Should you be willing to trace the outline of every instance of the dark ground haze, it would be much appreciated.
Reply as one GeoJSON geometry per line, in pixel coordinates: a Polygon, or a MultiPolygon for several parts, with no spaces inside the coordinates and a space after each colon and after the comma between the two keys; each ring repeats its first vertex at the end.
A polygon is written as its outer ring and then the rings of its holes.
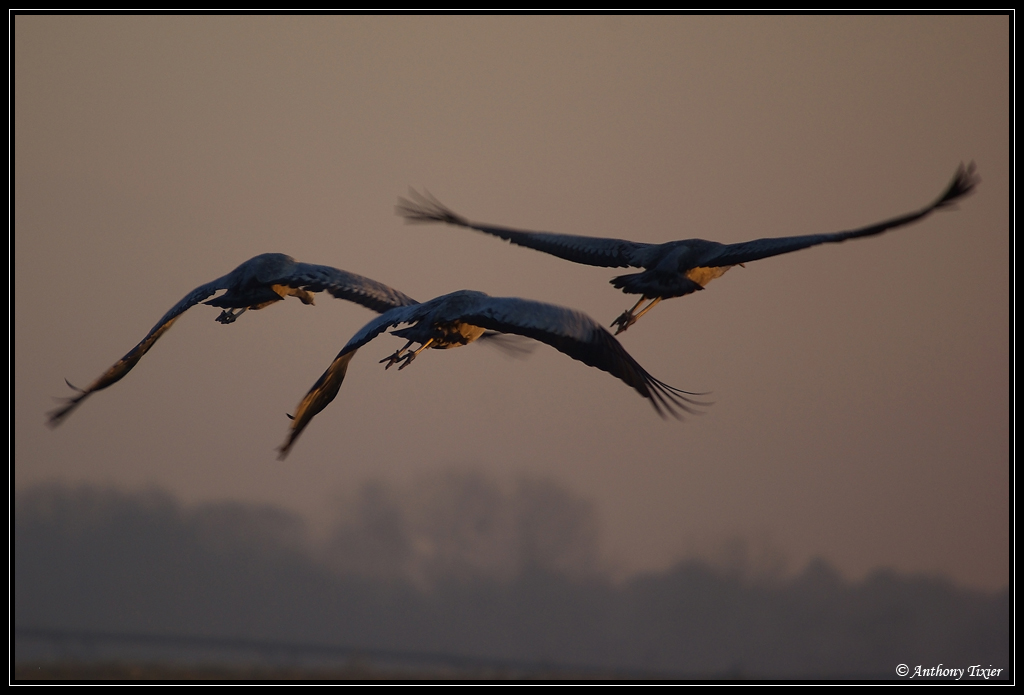
{"type": "Polygon", "coordinates": [[[600,524],[592,505],[549,481],[530,478],[505,486],[476,471],[463,469],[421,478],[416,485],[369,484],[340,504],[342,511],[328,536],[315,539],[299,516],[272,507],[231,503],[186,507],[164,491],[130,494],[94,487],[41,486],[16,495],[14,623],[20,636],[14,660],[27,660],[24,636],[36,630],[173,637],[184,636],[431,654],[619,672],[707,676],[815,676],[894,677],[897,664],[1009,667],[1009,594],[960,589],[945,579],[877,571],[861,582],[847,582],[824,560],[815,560],[796,574],[784,574],[739,552],[728,566],[684,561],[663,572],[643,574],[623,583],[613,583],[598,554],[600,524]]]}

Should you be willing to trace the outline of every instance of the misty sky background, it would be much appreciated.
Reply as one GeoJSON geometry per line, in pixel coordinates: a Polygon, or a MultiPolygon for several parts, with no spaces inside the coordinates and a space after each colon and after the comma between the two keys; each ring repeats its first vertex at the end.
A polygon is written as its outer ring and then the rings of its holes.
{"type": "Polygon", "coordinates": [[[42,482],[166,490],[188,504],[230,499],[292,509],[324,529],[344,513],[351,491],[374,479],[409,486],[429,472],[462,465],[507,482],[531,476],[553,481],[594,506],[603,561],[621,575],[668,567],[683,556],[713,556],[738,538],[799,568],[818,555],[854,579],[878,568],[946,574],[960,584],[992,590],[1009,584],[1010,25],[1008,17],[16,17],[14,21],[14,479],[19,491],[42,482]],[[812,249],[735,268],[697,295],[663,302],[624,335],[621,343],[652,375],[678,388],[712,392],[713,407],[683,423],[662,419],[626,384],[543,346],[521,361],[482,345],[423,354],[409,370],[385,372],[376,362],[402,344],[384,335],[355,357],[340,395],[308,428],[285,463],[275,460],[295,404],[372,312],[321,294],[312,308],[291,299],[224,326],[213,322],[220,310],[199,306],[184,315],[125,380],[89,399],[56,431],[45,427],[45,415],[71,383],[86,386],[128,350],[186,293],[259,253],[275,252],[369,276],[422,300],[462,288],[552,302],[584,311],[605,325],[636,301],[607,284],[617,271],[585,267],[462,229],[404,225],[393,205],[412,185],[473,220],[523,228],[658,242],[697,236],[723,242],[851,229],[918,209],[940,194],[961,161],[976,161],[982,184],[955,210],[876,238],[812,249]]]}

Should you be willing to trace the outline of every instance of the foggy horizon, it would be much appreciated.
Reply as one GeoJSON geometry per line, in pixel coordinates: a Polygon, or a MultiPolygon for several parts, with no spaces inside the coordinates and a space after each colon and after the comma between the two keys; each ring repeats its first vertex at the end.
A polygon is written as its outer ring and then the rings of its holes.
{"type": "Polygon", "coordinates": [[[46,654],[103,654],[120,663],[145,645],[169,664],[191,651],[201,663],[236,663],[263,651],[262,665],[308,663],[311,657],[357,660],[361,649],[373,663],[410,657],[431,665],[464,658],[460,671],[492,660],[512,667],[545,664],[554,672],[583,668],[623,673],[764,677],[795,676],[894,677],[892,667],[941,653],[945,663],[994,663],[1008,677],[1009,588],[989,593],[956,587],[943,577],[910,576],[879,569],[856,583],[842,577],[822,558],[786,575],[739,552],[722,564],[690,559],[616,583],[597,559],[593,506],[546,480],[524,480],[505,488],[481,472],[450,470],[420,479],[420,489],[376,483],[363,489],[323,542],[313,542],[298,515],[268,506],[222,503],[187,507],[160,491],[128,495],[108,489],[43,486],[18,493],[15,520],[15,658],[24,667],[46,654]]]}
{"type": "MultiPolygon", "coordinates": [[[[576,565],[559,564],[559,572],[573,579],[608,581],[616,585],[667,572],[680,565],[697,563],[723,575],[746,582],[774,584],[789,581],[822,563],[844,583],[856,584],[886,573],[946,582],[959,588],[994,595],[1009,589],[1009,584],[988,588],[959,583],[953,576],[940,572],[902,572],[892,566],[878,565],[857,576],[846,574],[824,552],[800,561],[790,557],[765,534],[746,537],[736,535],[668,559],[663,567],[636,569],[616,556],[604,537],[608,526],[594,501],[576,495],[557,480],[526,476],[499,478],[485,466],[462,463],[429,469],[404,482],[370,477],[350,489],[336,491],[326,496],[333,511],[312,517],[282,505],[228,499],[187,502],[158,485],[129,490],[112,484],[41,482],[18,491],[15,500],[63,499],[94,505],[124,504],[156,505],[181,518],[202,517],[209,512],[226,521],[229,536],[240,529],[230,518],[233,509],[249,520],[262,515],[289,530],[271,534],[341,574],[351,574],[370,579],[400,580],[428,591],[431,559],[423,554],[425,547],[437,552],[469,542],[459,550],[483,553],[461,563],[476,577],[508,581],[523,568],[521,550],[513,544],[517,530],[510,515],[517,502],[522,505],[522,492],[531,488],[542,491],[548,502],[572,512],[556,515],[585,530],[574,538],[584,542],[570,551],[567,543],[555,544],[575,557],[576,565]],[[384,530],[384,544],[398,542],[408,554],[405,564],[369,559],[360,565],[359,552],[388,555],[372,539],[384,530]],[[327,556],[345,558],[342,566],[327,556]],[[445,501],[462,504],[453,508],[443,506],[445,501]],[[482,529],[491,536],[472,537],[482,529]],[[496,521],[504,525],[503,532],[497,532],[496,521]],[[347,542],[346,553],[338,549],[347,542]]],[[[253,529],[260,534],[269,528],[257,525],[253,529]]],[[[558,533],[549,527],[546,535],[558,533]]]]}

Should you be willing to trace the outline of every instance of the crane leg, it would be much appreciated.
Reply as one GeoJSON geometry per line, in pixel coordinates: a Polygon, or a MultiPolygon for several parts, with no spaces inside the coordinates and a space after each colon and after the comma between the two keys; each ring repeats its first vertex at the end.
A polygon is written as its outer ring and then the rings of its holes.
{"type": "Polygon", "coordinates": [[[661,301],[662,297],[657,297],[650,302],[645,308],[633,317],[633,322],[635,322],[653,308],[657,303],[661,301]]]}
{"type": "Polygon", "coordinates": [[[406,345],[391,355],[381,360],[380,363],[385,363],[386,361],[385,369],[389,369],[393,365],[401,360],[402,356],[415,341],[409,340],[406,345]]]}
{"type": "Polygon", "coordinates": [[[661,297],[652,298],[650,302],[643,310],[638,313],[634,313],[637,309],[644,301],[650,299],[646,296],[642,296],[634,306],[630,310],[626,311],[613,321],[611,326],[619,326],[614,335],[617,335],[625,331],[656,304],[661,300],[661,297]]]}
{"type": "Polygon", "coordinates": [[[646,298],[645,296],[641,296],[637,303],[629,310],[625,311],[610,324],[613,327],[617,325],[621,327],[616,331],[616,335],[624,330],[636,320],[632,318],[634,312],[646,298]]]}
{"type": "Polygon", "coordinates": [[[399,371],[400,371],[409,365],[418,355],[421,352],[431,345],[435,341],[432,337],[418,349],[414,352],[407,354],[404,358],[404,363],[399,367],[399,371]]]}
{"type": "Polygon", "coordinates": [[[411,340],[404,346],[391,355],[381,360],[380,363],[387,363],[384,368],[387,369],[399,362],[403,362],[398,370],[404,369],[421,352],[428,347],[434,342],[433,337],[426,342],[422,344],[420,348],[413,352],[406,354],[406,352],[415,341],[411,340]]]}
{"type": "Polygon", "coordinates": [[[234,311],[230,310],[223,310],[220,315],[216,319],[216,321],[225,324],[229,324],[235,322],[239,316],[245,312],[248,308],[242,308],[234,311]]]}

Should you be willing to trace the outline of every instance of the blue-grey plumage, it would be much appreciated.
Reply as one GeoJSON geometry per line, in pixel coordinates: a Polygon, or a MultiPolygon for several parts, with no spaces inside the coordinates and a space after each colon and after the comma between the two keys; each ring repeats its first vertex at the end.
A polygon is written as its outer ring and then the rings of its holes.
{"type": "Polygon", "coordinates": [[[638,294],[642,297],[632,308],[622,313],[611,325],[617,326],[616,335],[624,331],[662,299],[683,296],[701,290],[712,280],[722,275],[734,266],[823,244],[876,235],[920,220],[936,210],[946,208],[972,191],[979,181],[973,162],[966,166],[961,164],[949,186],[934,202],[918,211],[858,229],[833,233],[760,239],[736,244],[723,244],[698,238],[657,244],[649,244],[619,239],[591,237],[520,230],[472,222],[450,210],[432,197],[410,191],[410,199],[400,198],[395,211],[410,222],[427,223],[439,222],[469,228],[499,237],[514,244],[545,252],[576,263],[602,267],[627,267],[644,268],[643,272],[617,276],[609,282],[627,294],[638,294]],[[645,300],[650,302],[644,309],[636,311],[645,300]]]}
{"type": "Polygon", "coordinates": [[[325,291],[337,298],[352,301],[378,312],[417,303],[413,299],[393,288],[368,278],[331,267],[298,262],[286,254],[266,253],[248,260],[226,275],[194,289],[173,307],[161,318],[144,339],[87,388],[80,389],[67,382],[70,387],[78,391],[78,395],[68,399],[64,405],[48,414],[48,425],[56,427],[88,396],[117,382],[127,374],[184,312],[221,290],[226,290],[224,294],[203,303],[224,309],[216,320],[225,324],[233,323],[245,311],[259,309],[290,296],[296,296],[305,304],[313,304],[313,293],[325,291]]]}
{"type": "Polygon", "coordinates": [[[703,394],[676,389],[654,378],[639,365],[610,333],[588,316],[578,311],[540,302],[516,298],[495,298],[476,291],[462,290],[416,305],[395,308],[370,321],[348,341],[327,370],[307,393],[296,409],[286,441],[280,448],[280,458],[284,458],[308,423],[336,397],[352,357],[357,350],[390,328],[404,324],[412,325],[392,333],[409,341],[406,345],[381,361],[387,363],[385,369],[400,362],[403,370],[424,348],[446,349],[468,344],[493,332],[523,336],[549,345],[572,358],[602,370],[620,379],[649,401],[662,418],[669,414],[681,420],[680,411],[696,414],[695,406],[710,405],[689,397],[703,394]],[[419,349],[409,352],[412,343],[420,343],[419,349]]]}

